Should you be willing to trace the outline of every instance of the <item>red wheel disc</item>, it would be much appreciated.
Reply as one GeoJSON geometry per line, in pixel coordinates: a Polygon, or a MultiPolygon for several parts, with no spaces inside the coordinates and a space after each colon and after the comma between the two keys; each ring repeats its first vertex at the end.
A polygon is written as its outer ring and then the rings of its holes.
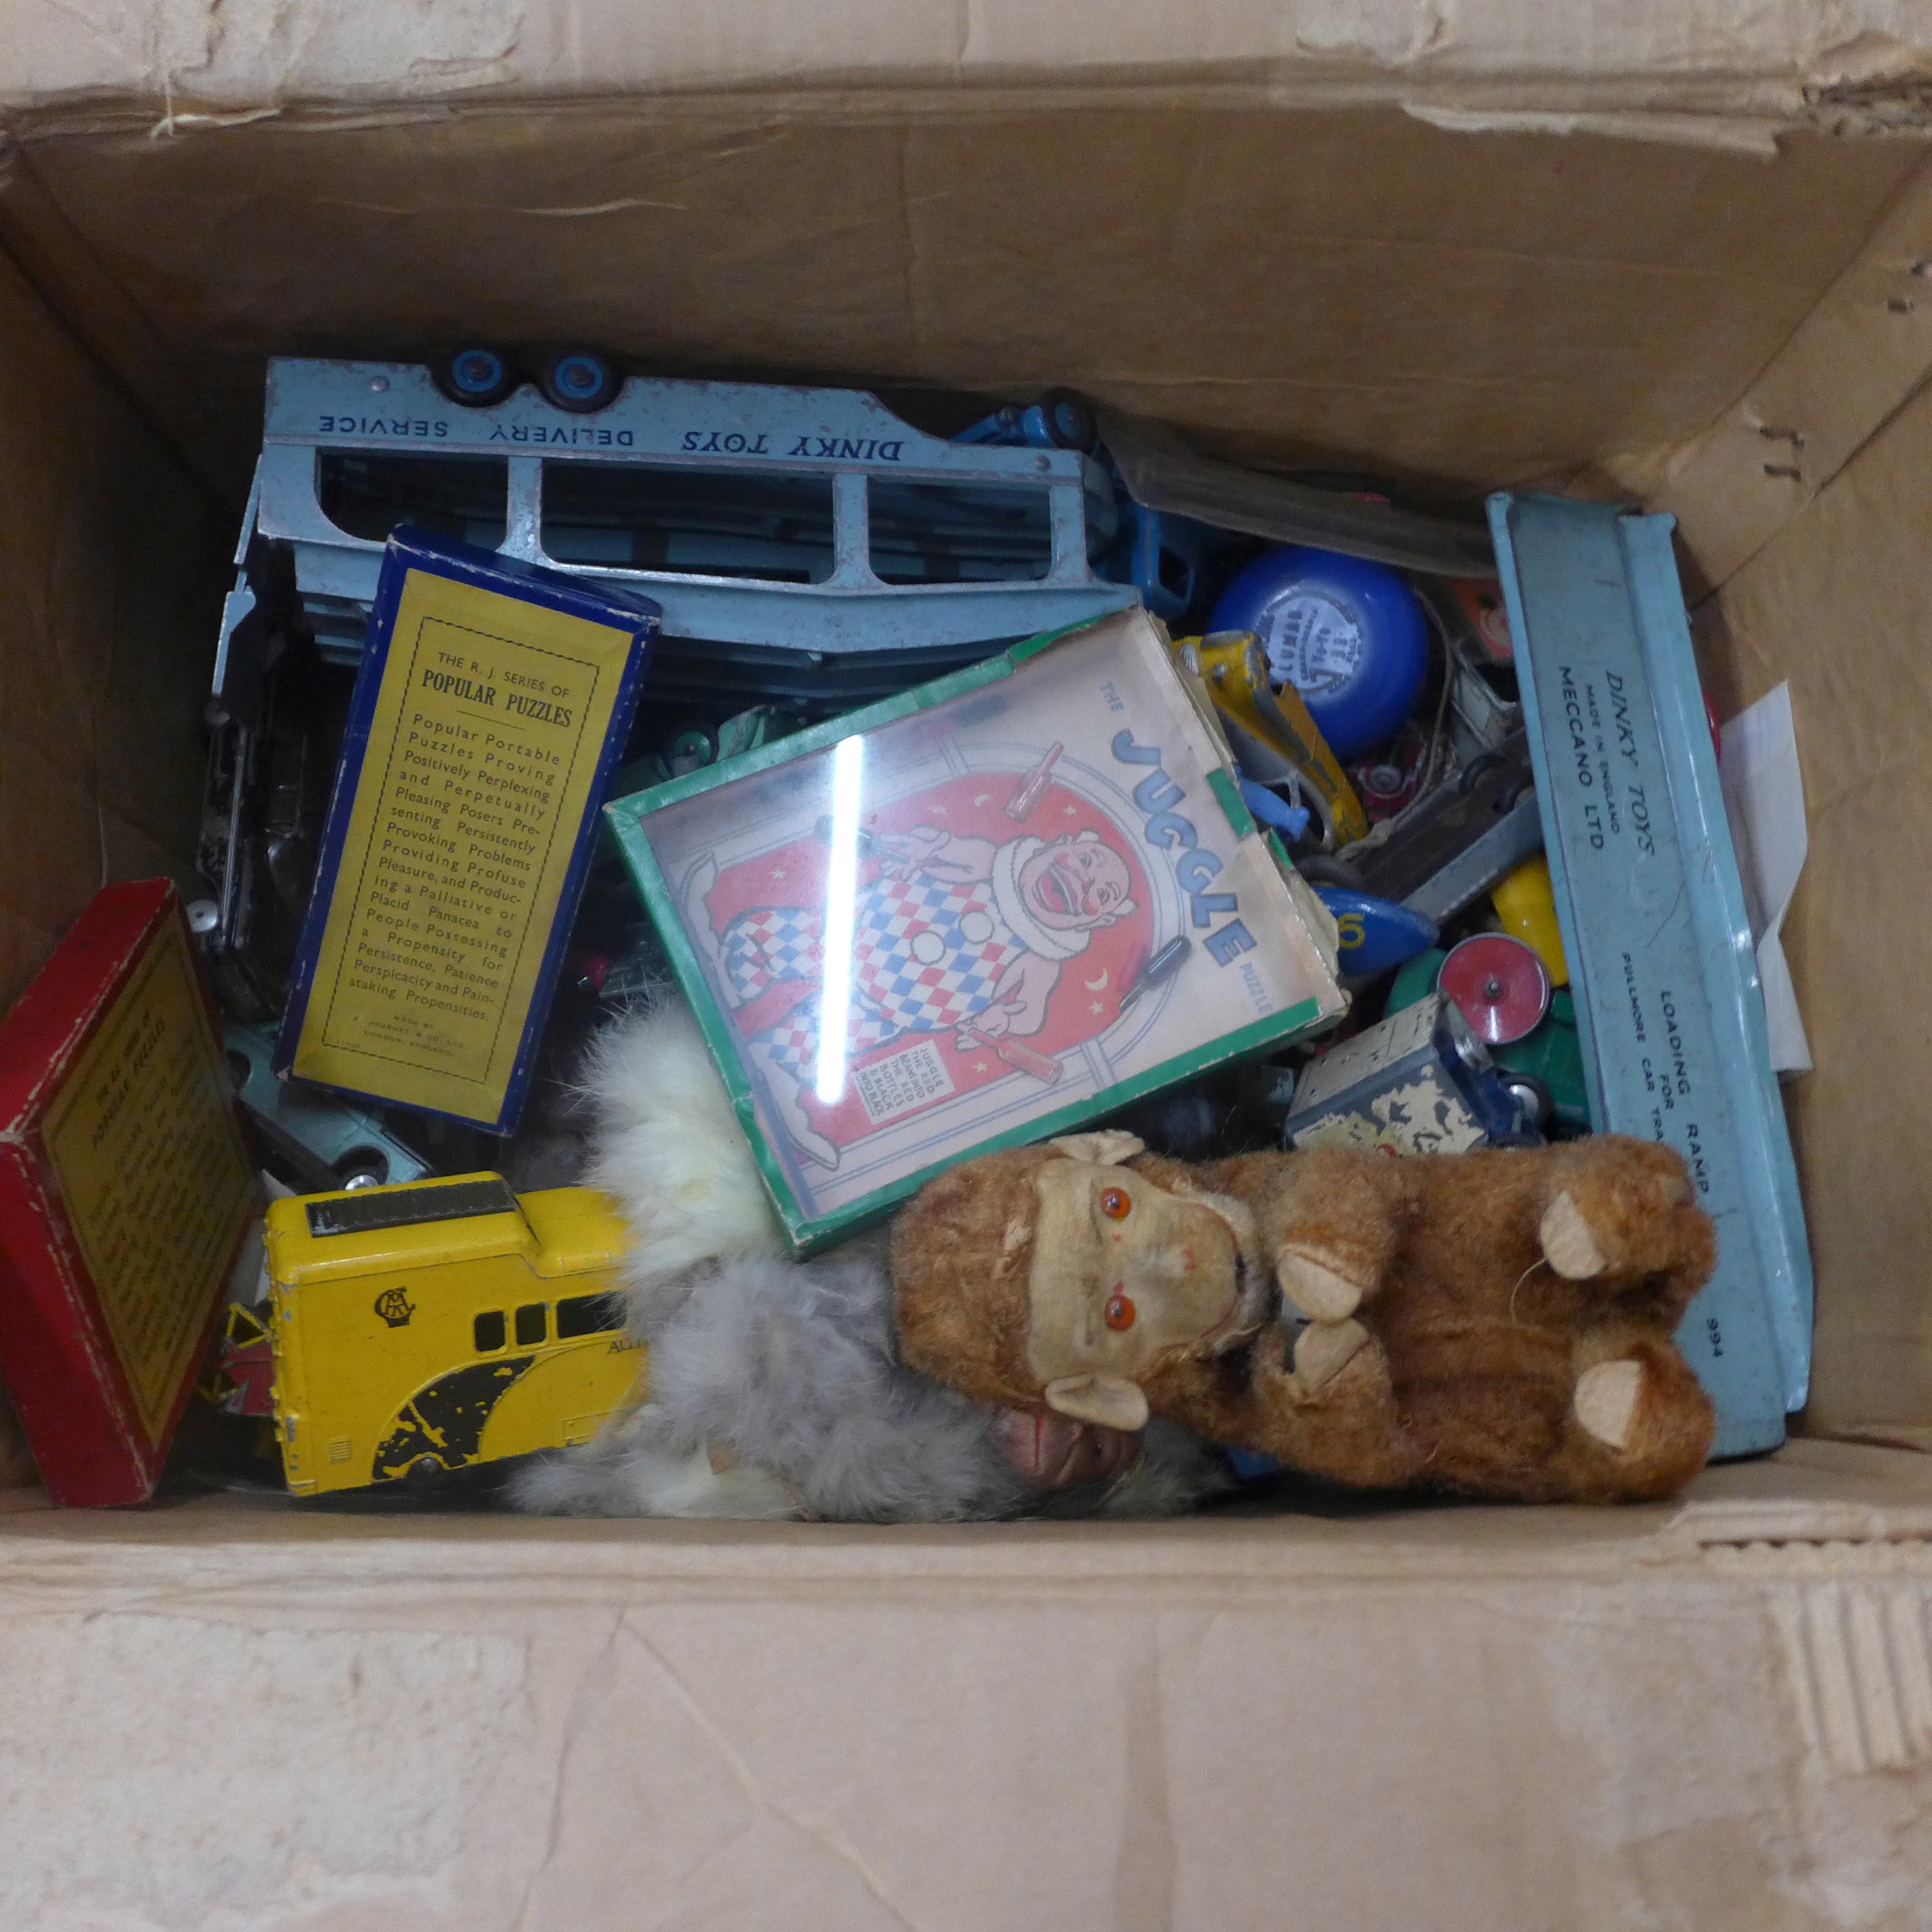
{"type": "Polygon", "coordinates": [[[1449,952],[1441,969],[1438,983],[1479,1037],[1491,1046],[1505,1045],[1526,1037],[1540,1024],[1550,1006],[1551,986],[1547,970],[1535,952],[1522,941],[1504,934],[1482,934],[1462,942],[1449,952]]]}

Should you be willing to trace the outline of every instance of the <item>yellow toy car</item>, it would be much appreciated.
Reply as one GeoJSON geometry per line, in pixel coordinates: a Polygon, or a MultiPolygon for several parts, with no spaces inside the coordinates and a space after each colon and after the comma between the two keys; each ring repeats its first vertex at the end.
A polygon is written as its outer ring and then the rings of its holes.
{"type": "Polygon", "coordinates": [[[628,1228],[601,1192],[573,1186],[515,1196],[498,1174],[482,1174],[277,1200],[266,1216],[274,1408],[289,1488],[305,1496],[394,1480],[421,1467],[452,1470],[479,1462],[586,1441],[613,1412],[642,1397],[645,1352],[625,1334],[615,1274],[628,1243],[628,1228]]]}
{"type": "Polygon", "coordinates": [[[1218,713],[1244,773],[1267,784],[1298,778],[1321,826],[1324,848],[1331,850],[1367,836],[1370,823],[1350,782],[1292,684],[1273,688],[1260,644],[1251,632],[1226,632],[1174,640],[1173,652],[1184,670],[1202,680],[1218,713]]]}

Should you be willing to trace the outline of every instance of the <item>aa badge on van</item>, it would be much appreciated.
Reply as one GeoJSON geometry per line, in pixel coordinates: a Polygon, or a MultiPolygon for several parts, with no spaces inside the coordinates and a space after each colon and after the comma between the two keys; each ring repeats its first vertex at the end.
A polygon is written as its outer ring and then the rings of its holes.
{"type": "Polygon", "coordinates": [[[358,676],[318,870],[276,1054],[276,1070],[382,1103],[448,1117],[500,1134],[515,1128],[596,832],[596,814],[622,752],[659,613],[650,600],[601,590],[532,566],[414,531],[391,537],[358,676]]]}

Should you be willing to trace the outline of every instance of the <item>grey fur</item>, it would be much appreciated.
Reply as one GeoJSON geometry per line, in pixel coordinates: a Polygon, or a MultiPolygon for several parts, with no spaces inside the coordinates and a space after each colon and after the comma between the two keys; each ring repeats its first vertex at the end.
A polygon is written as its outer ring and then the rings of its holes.
{"type": "Polygon", "coordinates": [[[520,1508],[556,1514],[773,1518],[801,1515],[843,1522],[904,1522],[995,1519],[1025,1514],[1154,1515],[1177,1513],[1226,1483],[1217,1457],[1186,1431],[1156,1424],[1134,1466],[1108,1489],[1096,1484],[1039,1496],[1000,1454],[992,1438],[992,1411],[899,1364],[894,1354],[890,1285],[878,1245],[866,1240],[802,1264],[760,1254],[700,1265],[645,1298],[643,1339],[650,1348],[650,1402],[584,1450],[536,1464],[519,1474],[512,1492],[520,1508]]]}

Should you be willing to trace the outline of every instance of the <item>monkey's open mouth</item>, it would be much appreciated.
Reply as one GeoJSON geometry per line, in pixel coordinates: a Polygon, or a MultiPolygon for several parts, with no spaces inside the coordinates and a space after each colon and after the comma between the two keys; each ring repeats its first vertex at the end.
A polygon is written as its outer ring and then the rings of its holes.
{"type": "Polygon", "coordinates": [[[1138,1436],[1099,1425],[1082,1424],[1050,1413],[1002,1408],[995,1412],[993,1436],[1006,1460],[1039,1488],[1052,1490],[1078,1482],[1108,1479],[1125,1467],[1138,1450],[1138,1436]]]}

